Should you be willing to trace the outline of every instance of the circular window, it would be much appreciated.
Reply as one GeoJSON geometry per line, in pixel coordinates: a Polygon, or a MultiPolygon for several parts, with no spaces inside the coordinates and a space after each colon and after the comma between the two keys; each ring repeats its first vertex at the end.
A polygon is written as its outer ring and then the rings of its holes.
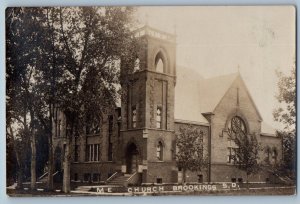
{"type": "Polygon", "coordinates": [[[240,117],[236,116],[232,118],[231,121],[231,127],[230,127],[233,133],[237,134],[240,133],[246,134],[247,130],[246,132],[246,127],[245,123],[240,117]]]}

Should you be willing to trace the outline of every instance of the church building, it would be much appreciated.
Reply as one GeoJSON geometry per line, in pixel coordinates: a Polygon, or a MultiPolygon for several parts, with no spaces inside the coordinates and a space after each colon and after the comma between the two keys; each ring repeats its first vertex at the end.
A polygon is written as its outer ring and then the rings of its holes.
{"type": "MultiPolygon", "coordinates": [[[[181,127],[194,127],[203,133],[202,137],[209,163],[208,167],[198,172],[186,172],[186,182],[190,183],[215,182],[246,182],[246,173],[238,169],[234,163],[234,158],[237,147],[233,140],[229,138],[228,128],[237,129],[247,135],[254,135],[263,149],[259,153],[260,161],[269,160],[272,164],[280,161],[282,157],[282,141],[271,127],[265,124],[250,94],[242,77],[239,72],[212,78],[204,78],[194,70],[176,65],[176,36],[150,27],[145,26],[135,31],[135,37],[140,38],[142,43],[139,49],[134,72],[129,77],[130,85],[121,84],[124,94],[121,98],[120,104],[116,104],[115,109],[107,112],[107,116],[95,125],[92,120],[84,133],[72,141],[71,181],[91,185],[106,184],[120,186],[148,184],[182,183],[182,169],[177,167],[176,158],[176,135],[181,127]]],[[[66,120],[63,114],[59,112],[55,115],[53,131],[54,156],[57,171],[62,171],[62,152],[65,142],[65,128],[66,120]]],[[[264,170],[250,177],[250,182],[268,182],[271,176],[268,171],[264,170]]]]}

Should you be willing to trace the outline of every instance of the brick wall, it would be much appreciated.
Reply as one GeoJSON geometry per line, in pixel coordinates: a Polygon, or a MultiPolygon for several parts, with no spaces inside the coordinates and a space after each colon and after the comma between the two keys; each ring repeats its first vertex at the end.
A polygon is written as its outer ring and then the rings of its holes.
{"type": "Polygon", "coordinates": [[[101,178],[99,179],[102,181],[104,181],[110,176],[114,173],[116,172],[116,167],[114,162],[84,162],[80,163],[72,163],[71,166],[71,180],[75,180],[74,179],[76,173],[78,175],[77,179],[79,180],[77,181],[84,181],[84,174],[90,174],[92,179],[93,174],[100,174],[101,178]]]}
{"type": "Polygon", "coordinates": [[[212,151],[211,159],[212,163],[227,163],[227,152],[228,136],[224,130],[227,130],[226,124],[230,121],[232,117],[236,115],[240,117],[245,121],[248,133],[252,134],[254,133],[258,133],[258,141],[260,142],[259,134],[261,129],[261,119],[256,110],[246,90],[246,88],[240,78],[237,78],[217,106],[211,119],[211,123],[212,151]],[[237,105],[237,88],[239,88],[239,105],[237,105]]]}
{"type": "MultiPolygon", "coordinates": [[[[244,183],[245,181],[246,183],[246,174],[245,172],[240,170],[236,167],[234,165],[228,164],[212,164],[211,169],[211,173],[212,177],[211,178],[211,182],[232,182],[232,179],[236,179],[237,182],[239,178],[242,178],[244,183]]],[[[250,175],[248,178],[250,183],[251,182],[265,182],[267,177],[268,178],[269,178],[269,174],[268,173],[264,171],[261,171],[254,175],[250,175]]]]}

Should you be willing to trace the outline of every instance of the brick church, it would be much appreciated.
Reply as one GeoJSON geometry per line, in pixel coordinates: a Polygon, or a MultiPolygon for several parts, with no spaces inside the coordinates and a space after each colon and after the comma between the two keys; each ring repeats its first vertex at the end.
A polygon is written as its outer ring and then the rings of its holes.
{"type": "MultiPolygon", "coordinates": [[[[241,182],[246,181],[246,174],[235,167],[233,158],[237,147],[227,134],[228,127],[235,126],[248,135],[255,134],[258,141],[264,149],[260,153],[260,161],[269,160],[274,163],[279,162],[282,156],[282,140],[276,136],[272,128],[265,124],[240,74],[236,73],[207,79],[202,77],[197,72],[176,65],[176,37],[172,34],[153,29],[147,25],[135,32],[135,36],[143,42],[138,53],[138,59],[135,64],[134,73],[129,76],[131,82],[130,86],[121,85],[125,91],[125,95],[115,109],[108,112],[106,117],[96,124],[92,120],[83,135],[79,135],[76,139],[72,141],[71,181],[87,183],[95,185],[104,184],[119,185],[169,183],[182,183],[182,170],[176,166],[176,134],[183,125],[199,129],[203,134],[203,141],[206,149],[209,162],[208,168],[199,172],[187,172],[186,181],[190,183],[215,182],[241,182]]],[[[53,140],[56,171],[62,171],[62,157],[65,140],[65,116],[58,110],[55,117],[53,131],[55,132],[53,140]]],[[[257,182],[267,182],[270,178],[269,172],[261,171],[257,175],[250,177],[250,181],[257,182]]]]}

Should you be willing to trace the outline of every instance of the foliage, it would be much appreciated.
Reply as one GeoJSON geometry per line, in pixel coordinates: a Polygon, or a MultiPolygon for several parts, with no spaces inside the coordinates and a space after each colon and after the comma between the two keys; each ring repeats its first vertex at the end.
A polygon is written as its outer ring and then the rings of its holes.
{"type": "Polygon", "coordinates": [[[278,84],[278,94],[276,97],[281,106],[273,111],[273,115],[275,120],[285,125],[284,130],[282,131],[277,131],[278,137],[282,138],[283,156],[283,160],[280,168],[283,175],[287,176],[292,179],[295,179],[296,159],[296,70],[293,66],[289,75],[285,75],[281,72],[277,72],[277,74],[279,79],[278,84]]]}
{"type": "MultiPolygon", "coordinates": [[[[184,173],[185,173],[186,170],[195,171],[201,171],[208,167],[208,161],[206,152],[205,152],[203,140],[204,132],[198,128],[191,125],[187,125],[189,126],[181,126],[178,133],[176,133],[176,147],[177,145],[176,157],[177,167],[182,168],[184,173]]],[[[185,179],[185,175],[184,174],[184,179],[185,179]]]]}
{"type": "MultiPolygon", "coordinates": [[[[32,151],[35,152],[35,144],[37,140],[37,151],[48,148],[41,148],[40,140],[44,142],[44,138],[35,138],[42,133],[48,137],[49,151],[52,152],[51,138],[52,120],[51,113],[54,105],[62,111],[67,119],[67,150],[75,134],[83,130],[88,116],[93,115],[98,118],[102,118],[109,110],[114,108],[114,104],[118,100],[119,86],[121,78],[121,60],[126,61],[126,65],[130,65],[135,56],[135,41],[130,30],[132,20],[133,8],[121,7],[80,7],[64,8],[60,7],[44,8],[8,8],[6,12],[6,20],[7,70],[6,74],[7,88],[6,98],[7,110],[7,128],[11,135],[21,135],[17,133],[24,130],[26,134],[21,139],[31,142],[32,151]],[[18,128],[9,128],[13,126],[18,128]]],[[[66,176],[64,180],[69,180],[70,151],[66,151],[64,172],[66,176]]],[[[133,67],[127,66],[122,66],[123,72],[129,72],[133,67]]],[[[67,192],[71,188],[64,181],[67,192]]],[[[35,161],[35,155],[32,155],[31,163],[35,161]]],[[[41,163],[45,162],[45,159],[38,159],[41,163]]],[[[50,162],[52,156],[51,152],[49,156],[50,162]]]]}
{"type": "Polygon", "coordinates": [[[277,131],[277,133],[278,137],[282,138],[282,153],[283,159],[279,166],[278,165],[279,172],[282,176],[286,176],[292,180],[295,181],[296,177],[296,171],[295,173],[296,165],[296,142],[295,137],[292,133],[288,133],[284,131],[277,131]]]}
{"type": "Polygon", "coordinates": [[[282,122],[285,126],[285,130],[289,132],[289,131],[295,134],[296,114],[296,71],[294,66],[291,71],[290,75],[286,76],[281,72],[277,72],[277,75],[279,79],[278,85],[278,89],[279,93],[276,97],[279,102],[281,105],[280,107],[274,110],[273,114],[275,121],[282,122]]]}
{"type": "MultiPolygon", "coordinates": [[[[26,171],[22,169],[28,166],[24,164],[25,160],[22,155],[28,155],[26,151],[29,147],[24,144],[30,143],[31,149],[30,157],[35,158],[36,156],[36,127],[38,123],[36,116],[41,104],[42,97],[36,88],[36,79],[39,74],[38,70],[39,56],[41,53],[41,46],[43,43],[43,31],[39,20],[43,18],[43,14],[41,10],[32,8],[8,8],[6,11],[6,55],[7,59],[6,74],[6,82],[7,90],[6,95],[7,113],[7,130],[14,144],[14,150],[16,154],[19,171],[26,171]]],[[[35,189],[36,167],[35,159],[30,160],[31,170],[31,187],[35,189]]]]}
{"type": "Polygon", "coordinates": [[[259,158],[259,155],[260,145],[259,145],[255,134],[249,135],[239,129],[233,130],[229,128],[228,130],[229,138],[233,140],[237,146],[238,148],[236,152],[235,159],[235,163],[237,168],[245,172],[246,172],[247,178],[247,184],[248,182],[248,176],[256,173],[260,170],[260,166],[258,162],[259,158]]]}

